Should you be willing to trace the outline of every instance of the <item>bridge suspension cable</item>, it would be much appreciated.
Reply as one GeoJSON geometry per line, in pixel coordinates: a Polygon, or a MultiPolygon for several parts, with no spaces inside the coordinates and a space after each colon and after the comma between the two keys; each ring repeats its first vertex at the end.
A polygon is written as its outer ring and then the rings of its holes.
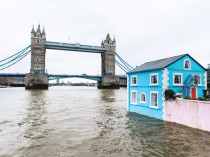
{"type": "Polygon", "coordinates": [[[0,60],[0,62],[6,61],[7,60],[19,54],[23,53],[31,47],[31,45],[28,46],[22,50],[13,55],[2,60],[0,60]]]}
{"type": "Polygon", "coordinates": [[[9,59],[11,60],[8,61],[0,65],[0,70],[3,70],[15,64],[20,61],[24,58],[31,52],[30,45],[28,46],[19,52],[7,58],[0,61],[1,62],[5,61],[9,59]],[[10,59],[11,57],[13,59],[10,59]]]}
{"type": "Polygon", "coordinates": [[[126,73],[130,71],[131,70],[126,69],[126,67],[124,67],[121,63],[116,60],[115,61],[119,68],[120,67],[125,73],[126,71],[126,73]]]}
{"type": "Polygon", "coordinates": [[[118,55],[115,51],[115,53],[118,58],[123,64],[125,66],[129,69],[131,69],[129,71],[133,69],[135,69],[130,65],[126,62],[126,61],[122,59],[123,58],[119,56],[119,53],[118,55]]]}
{"type": "Polygon", "coordinates": [[[8,68],[13,65],[20,61],[28,55],[31,51],[30,49],[29,51],[27,51],[20,59],[16,58],[19,59],[14,62],[15,63],[10,62],[8,63],[13,63],[8,65],[6,67],[0,68],[0,70],[4,70],[4,69],[8,68]]]}
{"type": "MultiPolygon", "coordinates": [[[[0,64],[0,68],[1,67],[10,63],[13,61],[17,60],[17,59],[22,57],[23,56],[27,53],[29,52],[27,51],[28,52],[24,52],[20,54],[16,57],[3,64],[0,64]]],[[[30,50],[29,49],[29,51],[30,51],[30,50]]]]}
{"type": "Polygon", "coordinates": [[[119,60],[120,61],[115,60],[115,61],[118,66],[119,67],[124,71],[127,73],[128,72],[132,70],[133,69],[135,69],[131,66],[124,60],[119,56],[120,55],[115,52],[116,55],[119,60]]]}

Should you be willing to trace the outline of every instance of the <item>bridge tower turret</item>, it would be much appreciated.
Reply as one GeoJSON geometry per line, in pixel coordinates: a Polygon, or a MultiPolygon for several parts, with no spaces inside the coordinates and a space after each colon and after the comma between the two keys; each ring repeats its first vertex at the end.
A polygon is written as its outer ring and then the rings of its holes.
{"type": "Polygon", "coordinates": [[[101,46],[105,48],[105,53],[102,53],[101,56],[101,68],[102,66],[101,72],[102,78],[102,82],[100,83],[99,84],[98,88],[104,88],[102,87],[113,88],[119,88],[119,78],[115,76],[115,61],[116,43],[115,38],[112,40],[109,34],[107,34],[106,39],[104,41],[102,40],[101,46]]]}
{"type": "Polygon", "coordinates": [[[45,57],[46,51],[45,46],[46,36],[44,28],[43,29],[41,33],[41,29],[40,26],[39,24],[35,33],[34,27],[32,28],[31,35],[31,63],[30,74],[27,74],[26,77],[26,89],[40,88],[40,89],[44,88],[44,89],[48,88],[48,76],[45,72],[45,57]]]}

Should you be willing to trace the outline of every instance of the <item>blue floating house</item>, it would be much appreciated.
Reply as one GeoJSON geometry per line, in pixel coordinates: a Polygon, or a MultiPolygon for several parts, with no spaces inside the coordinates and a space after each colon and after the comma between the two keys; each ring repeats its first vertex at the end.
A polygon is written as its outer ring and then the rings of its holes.
{"type": "Polygon", "coordinates": [[[172,89],[175,93],[179,94],[183,97],[187,96],[193,98],[203,97],[203,89],[207,89],[207,78],[206,69],[188,54],[184,54],[182,55],[176,56],[168,58],[147,62],[137,67],[131,71],[127,73],[128,77],[127,82],[128,80],[128,111],[133,112],[163,120],[164,120],[164,105],[165,103],[163,94],[166,89],[172,89]]]}

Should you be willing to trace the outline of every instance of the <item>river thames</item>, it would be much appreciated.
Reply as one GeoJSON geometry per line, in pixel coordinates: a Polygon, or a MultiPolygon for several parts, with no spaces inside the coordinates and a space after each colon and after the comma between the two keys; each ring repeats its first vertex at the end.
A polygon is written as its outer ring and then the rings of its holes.
{"type": "Polygon", "coordinates": [[[127,108],[126,87],[119,90],[99,90],[94,87],[75,87],[50,87],[49,90],[26,90],[23,88],[4,88],[0,89],[0,157],[176,157],[197,156],[202,157],[206,157],[210,156],[210,133],[180,125],[173,123],[165,122],[137,114],[127,112],[127,108]]]}

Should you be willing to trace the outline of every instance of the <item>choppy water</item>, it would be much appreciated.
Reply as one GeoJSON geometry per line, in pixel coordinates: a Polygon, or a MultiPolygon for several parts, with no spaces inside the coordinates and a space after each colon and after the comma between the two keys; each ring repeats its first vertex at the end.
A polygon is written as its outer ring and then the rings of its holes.
{"type": "Polygon", "coordinates": [[[7,157],[13,156],[22,157],[142,157],[165,157],[206,156],[210,156],[210,133],[194,129],[173,123],[168,123],[133,113],[127,113],[126,108],[126,89],[114,90],[99,90],[94,87],[52,87],[48,90],[40,91],[39,90],[31,91],[27,91],[23,88],[12,88],[0,89],[0,157],[7,157]]]}

